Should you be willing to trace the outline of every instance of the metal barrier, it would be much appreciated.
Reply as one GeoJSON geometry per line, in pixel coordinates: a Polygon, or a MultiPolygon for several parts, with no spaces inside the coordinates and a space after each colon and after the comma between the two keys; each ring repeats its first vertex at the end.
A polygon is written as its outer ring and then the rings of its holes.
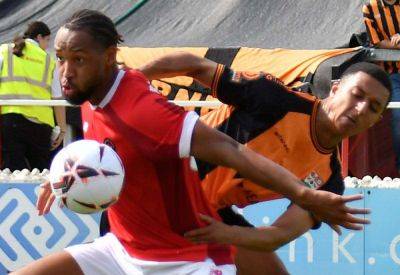
{"type": "MultiPolygon", "coordinates": [[[[74,107],[72,106],[80,107],[69,103],[65,100],[38,100],[16,99],[2,99],[4,100],[0,100],[0,106],[11,106],[9,105],[18,106],[28,106],[32,105],[41,106],[67,106],[74,107]]],[[[191,106],[198,107],[218,107],[222,105],[222,103],[216,100],[217,101],[169,101],[177,105],[185,107],[191,106]]],[[[400,107],[400,103],[399,101],[399,105],[400,107]]]]}
{"type": "MultiPolygon", "coordinates": [[[[29,105],[48,106],[74,106],[69,103],[65,100],[26,100],[17,99],[13,100],[0,100],[0,106],[5,105],[14,105],[25,106],[29,105]]],[[[222,105],[221,101],[214,100],[216,101],[170,101],[177,105],[185,107],[203,107],[216,108],[222,105]]],[[[349,148],[348,139],[344,139],[342,142],[342,148],[341,152],[342,160],[342,174],[344,177],[348,176],[348,156],[349,148]]],[[[69,144],[72,140],[72,134],[70,133],[68,128],[64,140],[64,144],[69,144]]],[[[390,102],[387,107],[387,108],[391,109],[396,108],[400,108],[400,102],[390,102]]]]}
{"type": "MultiPolygon", "coordinates": [[[[12,99],[5,100],[0,100],[0,106],[7,106],[11,105],[18,106],[28,106],[32,105],[43,106],[76,106],[69,103],[65,100],[34,100],[12,99]]],[[[169,101],[175,104],[184,107],[208,107],[212,108],[221,106],[222,104],[220,101],[216,100],[214,101],[169,101]]],[[[387,108],[400,108],[400,102],[390,102],[387,108]]]]}

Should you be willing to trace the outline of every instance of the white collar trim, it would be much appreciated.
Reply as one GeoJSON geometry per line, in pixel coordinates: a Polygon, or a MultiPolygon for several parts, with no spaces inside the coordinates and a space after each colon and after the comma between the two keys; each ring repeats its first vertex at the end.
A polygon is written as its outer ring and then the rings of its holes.
{"type": "Polygon", "coordinates": [[[112,99],[122,79],[125,74],[125,71],[123,70],[119,70],[118,74],[112,86],[103,99],[98,105],[93,105],[89,103],[92,110],[96,109],[97,107],[102,108],[104,108],[112,99]]]}

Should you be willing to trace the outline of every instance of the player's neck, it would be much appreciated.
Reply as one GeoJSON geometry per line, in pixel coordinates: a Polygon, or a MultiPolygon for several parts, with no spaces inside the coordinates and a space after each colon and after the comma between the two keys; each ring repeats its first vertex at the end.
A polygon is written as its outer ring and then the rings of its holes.
{"type": "Polygon", "coordinates": [[[111,88],[117,76],[119,71],[117,67],[111,69],[110,73],[108,73],[106,78],[96,89],[96,91],[90,99],[89,101],[92,105],[96,106],[100,104],[111,88]]]}
{"type": "Polygon", "coordinates": [[[322,100],[318,107],[315,127],[318,144],[324,148],[328,149],[335,148],[339,144],[342,139],[342,137],[336,133],[334,126],[331,121],[329,117],[329,113],[327,105],[325,100],[322,100]]]}

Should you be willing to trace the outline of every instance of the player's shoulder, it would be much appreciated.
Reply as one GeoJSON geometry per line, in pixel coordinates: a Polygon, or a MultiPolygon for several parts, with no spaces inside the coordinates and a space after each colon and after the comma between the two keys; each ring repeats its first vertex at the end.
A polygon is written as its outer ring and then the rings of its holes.
{"type": "Polygon", "coordinates": [[[153,93],[159,93],[157,89],[152,86],[150,82],[143,73],[137,70],[131,69],[130,70],[126,70],[123,78],[121,82],[121,88],[133,92],[138,95],[139,94],[148,93],[152,94],[153,93]]]}
{"type": "Polygon", "coordinates": [[[3,52],[8,50],[8,44],[1,44],[0,47],[0,51],[2,51],[3,52]]]}
{"type": "Polygon", "coordinates": [[[150,82],[148,80],[143,73],[138,70],[132,69],[128,69],[130,70],[126,70],[124,76],[123,80],[126,81],[132,81],[139,84],[142,83],[146,83],[150,82]]]}
{"type": "Polygon", "coordinates": [[[310,93],[302,91],[292,90],[287,90],[291,93],[295,95],[295,96],[311,103],[316,103],[318,100],[318,98],[314,95],[310,93]]]}

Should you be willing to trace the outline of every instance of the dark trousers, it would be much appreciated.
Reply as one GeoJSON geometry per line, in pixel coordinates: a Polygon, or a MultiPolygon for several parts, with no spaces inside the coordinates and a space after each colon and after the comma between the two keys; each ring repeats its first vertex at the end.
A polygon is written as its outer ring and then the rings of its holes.
{"type": "Polygon", "coordinates": [[[7,114],[1,115],[1,120],[2,156],[3,160],[2,169],[8,168],[12,171],[17,170],[38,168],[39,170],[48,169],[50,165],[50,142],[52,130],[51,125],[35,123],[27,119],[22,115],[12,113],[7,114]]]}
{"type": "MultiPolygon", "coordinates": [[[[400,174],[400,109],[392,109],[392,120],[391,122],[394,151],[396,158],[396,167],[400,174]]],[[[400,101],[400,75],[399,73],[395,73],[390,75],[390,77],[392,84],[392,88],[391,101],[395,101],[396,102],[400,101]]]]}

